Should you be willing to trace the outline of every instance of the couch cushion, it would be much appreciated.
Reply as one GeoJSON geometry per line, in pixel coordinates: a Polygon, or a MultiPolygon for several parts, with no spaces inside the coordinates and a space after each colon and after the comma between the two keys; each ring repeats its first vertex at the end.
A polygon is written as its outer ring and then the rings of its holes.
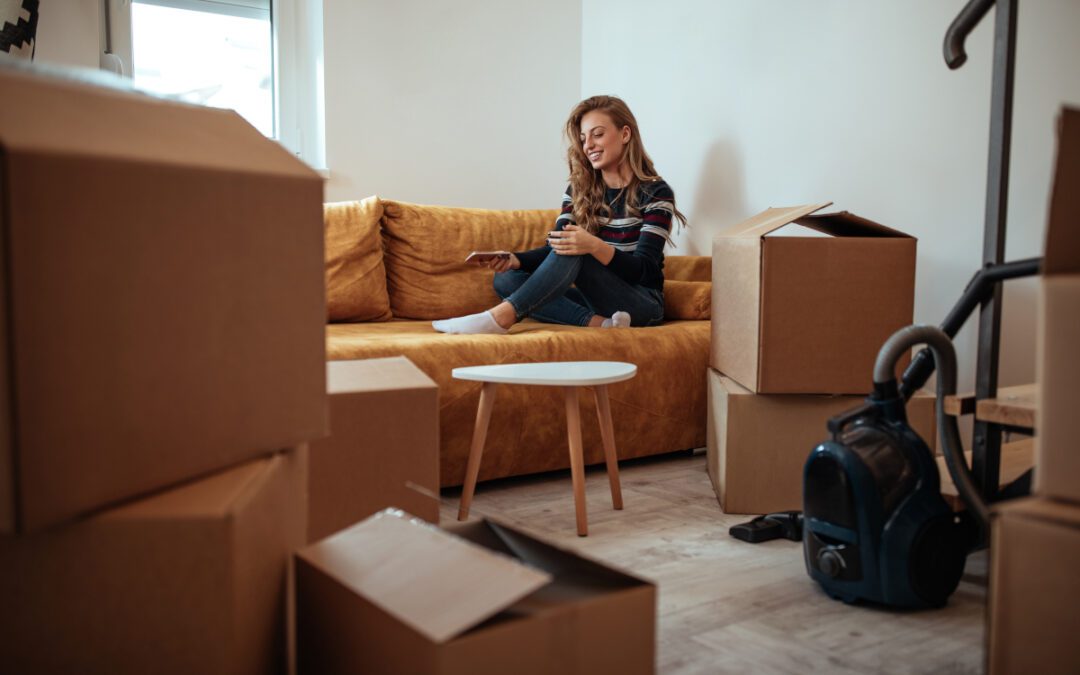
{"type": "Polygon", "coordinates": [[[379,232],[380,220],[383,210],[382,203],[376,195],[364,200],[324,204],[324,213],[327,303],[328,320],[333,321],[384,321],[391,318],[390,303],[387,290],[382,244],[379,232]]]}
{"type": "Polygon", "coordinates": [[[385,260],[391,309],[394,317],[413,319],[442,319],[481,311],[495,305],[499,300],[492,288],[493,273],[490,269],[465,264],[464,259],[472,250],[498,250],[518,251],[542,245],[547,232],[554,228],[558,210],[494,210],[420,205],[385,200],[382,223],[385,246],[385,260]]]}
{"type": "Polygon", "coordinates": [[[664,288],[665,319],[706,320],[711,318],[711,291],[712,285],[710,281],[685,281],[665,279],[664,288]]]}
{"type": "MultiPolygon", "coordinates": [[[[705,441],[706,379],[710,325],[709,321],[675,321],[657,327],[611,330],[549,325],[525,320],[512,328],[510,335],[447,335],[436,333],[427,321],[392,321],[384,323],[328,325],[328,359],[337,360],[405,355],[439,385],[441,465],[440,481],[443,486],[462,484],[467,461],[481,383],[452,379],[451,371],[454,367],[517,362],[596,360],[626,361],[639,365],[637,377],[610,387],[618,455],[623,459],[703,446],[705,441]]],[[[499,386],[488,433],[480,475],[480,480],[560,469],[568,466],[564,404],[559,387],[499,386]]],[[[585,460],[590,464],[604,461],[592,395],[581,391],[585,460]]]]}
{"type": "Polygon", "coordinates": [[[711,281],[711,256],[668,256],[665,260],[664,275],[666,280],[689,281],[711,281]]]}

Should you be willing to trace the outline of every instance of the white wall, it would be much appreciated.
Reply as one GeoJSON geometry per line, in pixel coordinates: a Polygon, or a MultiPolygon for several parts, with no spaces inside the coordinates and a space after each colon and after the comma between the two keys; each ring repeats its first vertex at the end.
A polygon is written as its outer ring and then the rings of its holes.
{"type": "Polygon", "coordinates": [[[98,69],[100,60],[101,0],[44,0],[40,3],[34,62],[98,69]]]}
{"type": "MultiPolygon", "coordinates": [[[[943,34],[965,0],[891,0],[887,2],[764,0],[672,0],[661,6],[640,0],[583,0],[582,96],[608,92],[623,97],[636,113],[647,148],[692,224],[680,241],[681,252],[708,255],[713,233],[767,207],[832,200],[836,205],[919,237],[915,320],[939,324],[981,262],[989,117],[993,13],[987,16],[968,40],[969,62],[958,71],[948,71],[941,57],[943,34]]],[[[1008,232],[1006,260],[1040,255],[1051,174],[1055,114],[1062,101],[1080,102],[1080,4],[1075,0],[1020,2],[1008,232]]],[[[1032,381],[1034,374],[1034,282],[1017,282],[1007,290],[1003,328],[1001,384],[1032,381]]],[[[973,389],[975,321],[971,320],[957,342],[961,364],[961,389],[973,389]]]]}
{"type": "Polygon", "coordinates": [[[359,199],[375,193],[387,198],[424,203],[495,208],[556,208],[565,185],[566,169],[560,131],[581,90],[581,0],[553,0],[543,3],[501,0],[463,0],[456,2],[353,0],[324,0],[324,55],[327,164],[331,175],[325,192],[328,200],[359,199]]]}

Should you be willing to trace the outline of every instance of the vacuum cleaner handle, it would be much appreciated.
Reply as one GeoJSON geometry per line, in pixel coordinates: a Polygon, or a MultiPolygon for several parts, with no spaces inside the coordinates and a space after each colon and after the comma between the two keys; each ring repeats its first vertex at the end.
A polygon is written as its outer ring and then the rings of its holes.
{"type": "Polygon", "coordinates": [[[970,0],[954,20],[947,31],[944,42],[944,58],[947,65],[950,69],[956,69],[962,66],[966,61],[967,57],[964,47],[964,43],[967,37],[994,4],[994,0],[970,0]]]}
{"type": "Polygon", "coordinates": [[[937,380],[936,417],[947,467],[960,495],[981,529],[984,540],[988,532],[989,520],[989,508],[980,495],[969,467],[964,459],[957,418],[946,414],[944,410],[945,398],[956,393],[957,370],[955,350],[948,335],[939,328],[927,325],[913,325],[901,329],[892,335],[880,349],[875,363],[873,376],[875,388],[881,390],[896,389],[895,370],[898,360],[915,345],[926,344],[932,354],[938,374],[937,380]]]}
{"type": "MultiPolygon", "coordinates": [[[[961,297],[950,311],[940,326],[941,330],[950,338],[956,335],[969,317],[995,290],[998,284],[1009,280],[1037,275],[1041,273],[1042,258],[1029,258],[998,264],[989,264],[975,273],[967,285],[961,297]]],[[[923,386],[934,370],[933,360],[928,347],[917,353],[903,374],[900,385],[900,392],[906,402],[913,394],[923,386]]]]}

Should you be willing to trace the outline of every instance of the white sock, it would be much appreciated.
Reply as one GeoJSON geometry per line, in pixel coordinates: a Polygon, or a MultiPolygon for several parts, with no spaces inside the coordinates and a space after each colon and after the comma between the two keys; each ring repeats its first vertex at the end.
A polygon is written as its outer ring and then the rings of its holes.
{"type": "Polygon", "coordinates": [[[626,312],[622,311],[618,311],[613,314],[611,318],[604,319],[601,325],[604,328],[623,328],[630,327],[631,323],[631,316],[626,312]]]}
{"type": "Polygon", "coordinates": [[[434,329],[440,332],[458,334],[507,334],[507,330],[499,325],[488,310],[474,314],[450,319],[433,321],[432,325],[434,329]]]}

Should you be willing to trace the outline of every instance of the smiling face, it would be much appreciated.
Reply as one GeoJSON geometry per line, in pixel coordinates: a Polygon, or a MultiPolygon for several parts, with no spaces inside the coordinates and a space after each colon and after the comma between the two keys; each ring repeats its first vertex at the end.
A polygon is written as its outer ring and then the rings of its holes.
{"type": "Polygon", "coordinates": [[[632,132],[628,125],[618,129],[610,115],[600,110],[592,110],[581,117],[579,140],[586,157],[593,169],[604,171],[613,171],[618,167],[623,157],[632,132]]]}

